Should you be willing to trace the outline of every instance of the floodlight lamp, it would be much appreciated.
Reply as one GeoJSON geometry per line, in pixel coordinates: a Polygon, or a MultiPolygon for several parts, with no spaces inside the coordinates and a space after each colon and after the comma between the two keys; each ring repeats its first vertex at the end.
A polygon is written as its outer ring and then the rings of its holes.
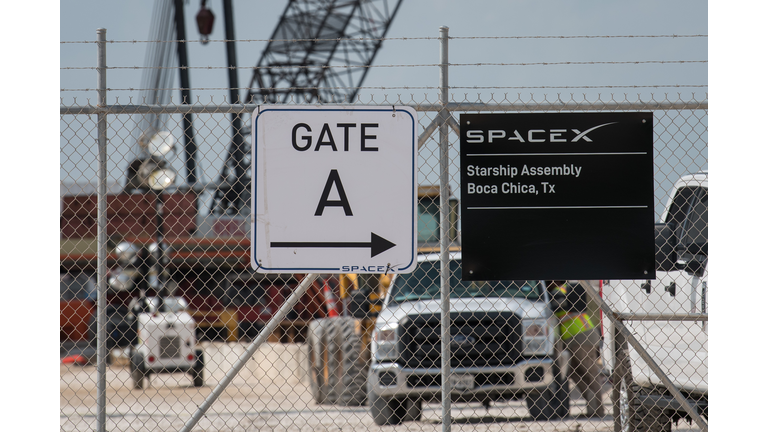
{"type": "Polygon", "coordinates": [[[114,291],[120,292],[121,291],[127,291],[131,290],[134,286],[134,282],[129,274],[125,273],[120,273],[115,276],[109,278],[108,283],[109,287],[114,291]]]}
{"type": "Polygon", "coordinates": [[[169,152],[175,148],[175,139],[169,131],[160,131],[153,135],[146,144],[147,150],[152,156],[159,157],[166,156],[169,152]]]}
{"type": "Polygon", "coordinates": [[[148,245],[148,251],[155,259],[159,258],[160,248],[158,243],[157,242],[153,242],[148,245]]]}
{"type": "MultiPolygon", "coordinates": [[[[162,257],[162,255],[164,252],[160,247],[160,245],[156,242],[151,242],[147,247],[147,249],[149,253],[153,260],[157,261],[161,261],[162,257]]],[[[163,247],[167,247],[167,244],[163,243],[163,247]]]]}
{"type": "Polygon", "coordinates": [[[159,191],[163,190],[174,184],[176,176],[175,171],[169,168],[158,168],[149,175],[147,179],[147,184],[152,190],[159,191]]]}
{"type": "Polygon", "coordinates": [[[132,243],[128,242],[121,242],[115,247],[114,252],[118,260],[123,266],[133,264],[139,250],[139,247],[132,243]]]}

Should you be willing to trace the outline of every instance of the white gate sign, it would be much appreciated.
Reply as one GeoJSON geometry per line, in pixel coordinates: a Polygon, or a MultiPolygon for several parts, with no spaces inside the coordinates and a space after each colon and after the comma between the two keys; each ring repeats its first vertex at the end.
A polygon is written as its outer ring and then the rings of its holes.
{"type": "Polygon", "coordinates": [[[253,218],[251,264],[256,271],[263,273],[289,272],[300,273],[402,273],[412,271],[416,261],[417,151],[417,114],[413,108],[404,106],[303,106],[269,105],[253,113],[252,198],[253,218]]]}

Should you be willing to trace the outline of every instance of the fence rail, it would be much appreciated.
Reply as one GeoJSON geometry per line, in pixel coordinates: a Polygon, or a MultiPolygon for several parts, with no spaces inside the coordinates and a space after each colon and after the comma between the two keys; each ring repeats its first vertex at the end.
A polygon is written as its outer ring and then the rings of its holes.
{"type": "MultiPolygon", "coordinates": [[[[449,111],[495,111],[510,112],[543,111],[547,112],[583,110],[590,111],[657,110],[665,111],[672,110],[708,110],[708,100],[698,101],[690,100],[688,101],[672,101],[598,102],[581,103],[577,102],[560,103],[554,102],[512,103],[450,102],[444,106],[435,103],[407,105],[420,112],[433,112],[440,111],[444,108],[449,111]]],[[[250,114],[269,104],[222,104],[220,105],[114,105],[96,106],[88,105],[60,107],[60,115],[125,114],[231,114],[250,114]]],[[[354,105],[382,105],[380,104],[350,104],[354,105]]]]}

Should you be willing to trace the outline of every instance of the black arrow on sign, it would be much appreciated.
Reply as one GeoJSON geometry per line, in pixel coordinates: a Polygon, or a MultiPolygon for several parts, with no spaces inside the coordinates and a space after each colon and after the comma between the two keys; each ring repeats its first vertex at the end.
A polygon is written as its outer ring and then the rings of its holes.
{"type": "Polygon", "coordinates": [[[271,242],[270,246],[274,248],[371,248],[371,258],[395,246],[395,244],[371,232],[371,238],[370,242],[271,242]]]}

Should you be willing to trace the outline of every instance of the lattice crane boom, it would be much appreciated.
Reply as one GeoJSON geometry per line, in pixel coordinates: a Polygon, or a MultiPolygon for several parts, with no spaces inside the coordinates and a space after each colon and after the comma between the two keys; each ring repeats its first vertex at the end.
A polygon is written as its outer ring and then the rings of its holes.
{"type": "Polygon", "coordinates": [[[269,42],[253,72],[247,99],[255,102],[280,103],[297,102],[338,102],[351,101],[357,93],[402,1],[395,0],[290,0],[269,42]]]}
{"type": "MultiPolygon", "coordinates": [[[[290,0],[256,66],[244,102],[249,103],[337,103],[352,102],[356,96],[403,0],[290,0]]],[[[221,185],[214,194],[211,210],[216,214],[240,214],[249,201],[250,183],[249,170],[245,169],[250,152],[245,142],[237,143],[233,142],[220,176],[221,185]]]]}

